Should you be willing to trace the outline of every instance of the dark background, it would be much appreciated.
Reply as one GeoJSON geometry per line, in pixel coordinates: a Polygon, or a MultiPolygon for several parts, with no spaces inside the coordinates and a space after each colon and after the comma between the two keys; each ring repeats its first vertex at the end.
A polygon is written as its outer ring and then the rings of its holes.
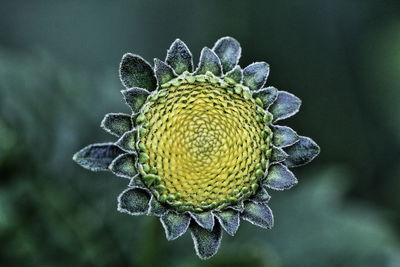
{"type": "Polygon", "coordinates": [[[362,0],[245,1],[241,0],[211,1],[50,1],[0,0],[0,266],[400,266],[400,12],[400,1],[362,0]],[[272,193],[271,205],[275,216],[275,227],[271,230],[263,230],[243,222],[235,238],[225,235],[219,253],[210,261],[201,261],[195,256],[189,234],[174,242],[166,241],[161,224],[153,217],[133,217],[116,211],[116,196],[126,187],[126,181],[107,173],[91,173],[74,164],[71,159],[73,152],[90,143],[114,140],[99,128],[100,120],[108,112],[128,112],[119,91],[122,87],[116,73],[122,53],[132,52],[143,56],[151,62],[154,57],[164,59],[166,50],[175,38],[183,39],[192,51],[196,63],[202,46],[211,46],[218,38],[227,35],[232,36],[241,42],[243,53],[240,63],[243,67],[255,61],[267,61],[272,68],[268,84],[295,94],[304,101],[300,114],[284,122],[303,135],[310,136],[322,147],[321,155],[311,164],[296,170],[300,183],[290,191],[272,193]]]}

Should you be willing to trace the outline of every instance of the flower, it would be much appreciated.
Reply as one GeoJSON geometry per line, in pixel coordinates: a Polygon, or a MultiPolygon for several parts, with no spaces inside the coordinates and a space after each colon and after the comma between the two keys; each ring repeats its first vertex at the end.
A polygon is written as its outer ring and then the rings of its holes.
{"type": "Polygon", "coordinates": [[[126,89],[121,91],[133,114],[107,113],[100,126],[119,139],[114,143],[104,143],[89,145],[78,152],[72,157],[78,164],[92,171],[109,170],[116,175],[130,180],[128,187],[118,198],[118,210],[133,215],[159,216],[168,240],[174,240],[190,229],[197,255],[204,260],[216,254],[222,238],[222,230],[233,236],[239,228],[240,218],[266,229],[273,227],[273,213],[266,203],[271,199],[266,190],[282,190],[291,188],[298,181],[289,169],[306,164],[317,156],[320,149],[314,141],[307,137],[301,136],[287,126],[280,126],[275,123],[297,113],[302,101],[292,94],[272,87],[264,87],[269,73],[269,65],[264,62],[256,62],[242,69],[238,64],[241,51],[240,44],[229,36],[218,40],[212,48],[203,48],[197,68],[193,68],[192,55],[185,43],[178,39],[174,41],[168,51],[165,61],[154,59],[154,68],[141,57],[130,53],[124,54],[120,66],[120,79],[126,89]]]}

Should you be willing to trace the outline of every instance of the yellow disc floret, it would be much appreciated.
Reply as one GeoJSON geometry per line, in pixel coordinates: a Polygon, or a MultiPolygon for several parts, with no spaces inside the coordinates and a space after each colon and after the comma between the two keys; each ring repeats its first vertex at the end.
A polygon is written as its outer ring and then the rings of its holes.
{"type": "Polygon", "coordinates": [[[269,153],[270,130],[266,126],[262,118],[268,117],[265,112],[250,95],[246,89],[229,85],[221,80],[210,82],[205,75],[191,76],[184,81],[177,79],[169,84],[170,86],[154,95],[150,96],[142,110],[141,119],[143,123],[139,132],[138,148],[144,152],[141,156],[142,169],[148,173],[146,179],[150,180],[151,187],[157,194],[160,201],[169,203],[179,209],[200,211],[215,208],[220,208],[236,202],[250,195],[257,190],[258,182],[264,174],[269,153]]]}

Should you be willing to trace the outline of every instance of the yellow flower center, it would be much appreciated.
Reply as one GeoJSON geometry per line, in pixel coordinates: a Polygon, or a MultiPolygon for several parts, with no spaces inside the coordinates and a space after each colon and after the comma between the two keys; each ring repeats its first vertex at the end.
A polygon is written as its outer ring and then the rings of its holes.
{"type": "Polygon", "coordinates": [[[162,91],[156,96],[150,96],[142,111],[146,115],[145,134],[139,135],[141,144],[148,157],[146,169],[153,169],[160,178],[155,188],[160,201],[166,202],[180,209],[198,211],[215,208],[220,208],[249,196],[257,190],[258,182],[265,170],[267,157],[265,152],[269,147],[269,137],[265,137],[270,131],[260,118],[260,108],[247,92],[235,92],[234,86],[228,87],[215,83],[194,81],[190,83],[177,83],[162,91]]]}

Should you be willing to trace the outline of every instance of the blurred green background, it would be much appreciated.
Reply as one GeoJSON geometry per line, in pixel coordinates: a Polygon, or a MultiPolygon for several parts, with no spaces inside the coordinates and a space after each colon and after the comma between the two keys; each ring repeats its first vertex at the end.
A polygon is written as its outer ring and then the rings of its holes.
{"type": "Polygon", "coordinates": [[[363,266],[400,266],[400,1],[390,1],[357,0],[249,1],[149,1],[48,1],[0,0],[0,266],[363,266]],[[304,101],[300,113],[285,122],[301,134],[312,137],[323,148],[320,156],[310,165],[295,170],[300,182],[294,189],[284,192],[273,192],[270,204],[275,216],[275,227],[271,230],[263,230],[244,222],[234,238],[225,235],[219,253],[209,261],[200,261],[195,255],[189,235],[172,242],[166,241],[161,224],[153,217],[133,217],[116,211],[116,196],[126,187],[126,181],[107,173],[91,173],[72,163],[72,154],[89,143],[109,141],[114,139],[99,128],[100,121],[107,112],[130,112],[123,103],[117,69],[122,53],[129,52],[140,54],[151,62],[154,57],[164,59],[166,50],[175,38],[183,39],[192,51],[196,63],[202,46],[211,46],[218,38],[228,35],[240,40],[243,50],[240,66],[264,60],[272,66],[268,84],[295,94],[304,101]]]}

